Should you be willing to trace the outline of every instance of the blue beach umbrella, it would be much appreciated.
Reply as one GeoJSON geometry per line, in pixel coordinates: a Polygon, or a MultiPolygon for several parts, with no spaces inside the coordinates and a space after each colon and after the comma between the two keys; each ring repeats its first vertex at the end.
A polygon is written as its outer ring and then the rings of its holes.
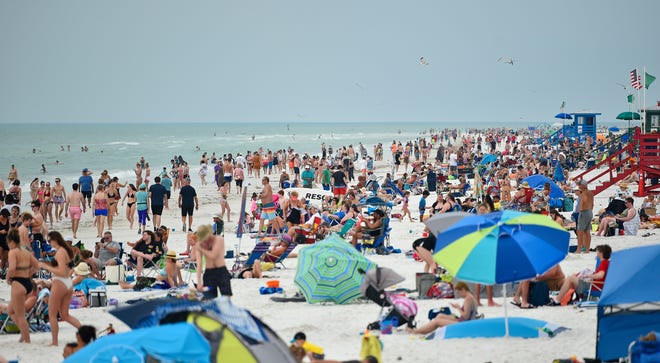
{"type": "MultiPolygon", "coordinates": [[[[549,197],[554,198],[564,198],[565,194],[561,188],[554,182],[549,178],[539,174],[535,174],[530,176],[523,179],[523,182],[527,182],[533,189],[538,190],[542,190],[545,183],[550,183],[550,192],[549,197]]],[[[563,176],[563,170],[562,173],[563,176]]]]}
{"type": "Polygon", "coordinates": [[[560,113],[554,116],[556,117],[554,118],[566,120],[568,119],[572,119],[572,116],[570,114],[566,113],[560,113]]]}
{"type": "Polygon", "coordinates": [[[480,163],[481,165],[491,163],[497,161],[497,156],[490,154],[485,154],[480,163]]]}
{"type": "Polygon", "coordinates": [[[434,259],[460,280],[491,285],[528,279],[543,273],[564,259],[568,251],[569,233],[545,215],[506,210],[488,214],[465,217],[436,236],[437,240],[434,259]]]}
{"type": "Polygon", "coordinates": [[[611,126],[613,127],[608,128],[608,131],[613,132],[618,132],[621,130],[617,127],[615,126],[611,126]]]}
{"type": "MultiPolygon", "coordinates": [[[[506,322],[504,318],[489,318],[484,319],[468,321],[457,324],[452,324],[438,329],[432,333],[426,336],[426,340],[433,339],[474,338],[487,338],[504,337],[506,334],[506,322]]],[[[525,338],[553,337],[560,332],[566,330],[566,328],[541,320],[519,317],[511,317],[508,322],[510,331],[509,336],[525,338]]]]}
{"type": "Polygon", "coordinates": [[[360,286],[365,277],[358,270],[367,271],[377,266],[367,259],[350,244],[336,234],[332,234],[331,236],[311,246],[304,248],[300,251],[294,281],[309,303],[332,301],[338,304],[343,304],[361,296],[360,286]]]}

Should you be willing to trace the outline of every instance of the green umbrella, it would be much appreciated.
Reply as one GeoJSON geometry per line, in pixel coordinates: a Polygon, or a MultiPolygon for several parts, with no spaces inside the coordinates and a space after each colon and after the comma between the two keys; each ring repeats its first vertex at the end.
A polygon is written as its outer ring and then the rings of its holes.
{"type": "Polygon", "coordinates": [[[641,117],[639,113],[633,112],[621,112],[616,118],[616,119],[623,120],[629,120],[627,121],[634,120],[641,120],[641,117]]]}
{"type": "Polygon", "coordinates": [[[360,269],[365,271],[377,267],[374,263],[367,259],[350,244],[334,233],[329,237],[311,246],[304,248],[300,251],[294,281],[309,303],[332,301],[339,304],[343,304],[361,296],[360,287],[365,275],[359,273],[360,269]]]}

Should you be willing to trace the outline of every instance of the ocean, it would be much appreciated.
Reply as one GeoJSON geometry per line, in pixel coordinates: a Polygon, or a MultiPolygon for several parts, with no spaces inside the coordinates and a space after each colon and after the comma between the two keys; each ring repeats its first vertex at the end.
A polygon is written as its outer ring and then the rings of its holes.
{"type": "Polygon", "coordinates": [[[466,124],[454,123],[336,123],[332,124],[271,122],[267,123],[232,123],[126,124],[4,124],[5,142],[0,143],[0,175],[5,181],[11,164],[16,164],[24,192],[28,189],[29,182],[36,177],[51,181],[56,177],[60,177],[67,188],[81,176],[81,168],[89,168],[97,177],[104,168],[122,181],[135,181],[132,169],[142,155],[149,162],[153,173],[169,165],[174,155],[181,155],[195,171],[203,151],[219,155],[256,150],[260,147],[273,150],[291,147],[301,153],[319,154],[321,142],[336,147],[344,145],[363,143],[371,155],[375,143],[382,142],[387,148],[393,140],[402,141],[413,140],[430,129],[481,127],[527,127],[523,124],[487,122],[466,124]],[[41,164],[45,165],[47,171],[45,175],[41,173],[41,164]],[[83,146],[88,146],[88,152],[80,152],[83,146]],[[200,146],[201,152],[196,152],[196,146],[200,146]]]}

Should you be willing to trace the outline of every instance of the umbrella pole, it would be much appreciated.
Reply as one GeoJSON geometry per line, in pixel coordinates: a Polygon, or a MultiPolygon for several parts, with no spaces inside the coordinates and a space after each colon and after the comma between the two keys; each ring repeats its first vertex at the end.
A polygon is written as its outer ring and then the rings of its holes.
{"type": "Polygon", "coordinates": [[[504,283],[502,287],[503,293],[503,301],[505,317],[505,337],[509,338],[509,330],[508,313],[507,302],[506,283],[504,283]]]}

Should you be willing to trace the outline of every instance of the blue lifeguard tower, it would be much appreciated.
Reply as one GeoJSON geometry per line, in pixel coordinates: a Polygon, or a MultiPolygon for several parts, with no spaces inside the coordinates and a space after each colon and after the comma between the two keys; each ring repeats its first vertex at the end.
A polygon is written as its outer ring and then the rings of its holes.
{"type": "Polygon", "coordinates": [[[553,144],[557,144],[559,140],[564,138],[577,139],[581,141],[585,140],[587,136],[590,136],[595,144],[597,137],[597,116],[601,116],[601,113],[591,112],[576,112],[570,114],[573,120],[564,120],[571,123],[564,124],[562,128],[550,135],[550,139],[553,144]]]}

